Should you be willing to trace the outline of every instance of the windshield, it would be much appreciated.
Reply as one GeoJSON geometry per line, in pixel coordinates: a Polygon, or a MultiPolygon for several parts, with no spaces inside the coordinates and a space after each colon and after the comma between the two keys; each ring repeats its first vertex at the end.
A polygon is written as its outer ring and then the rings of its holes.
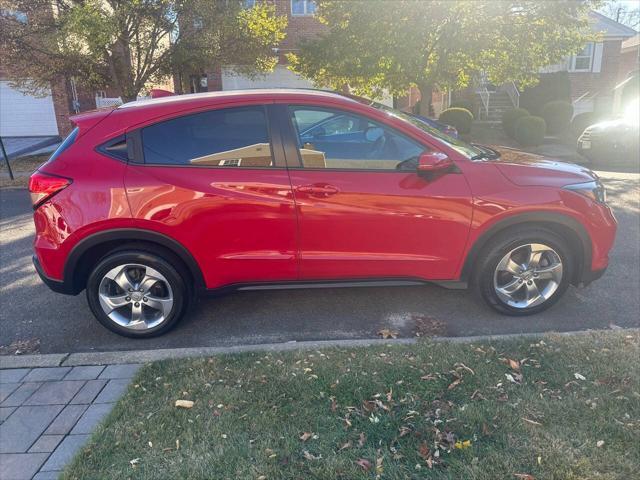
{"type": "Polygon", "coordinates": [[[486,153],[481,149],[463,141],[452,137],[429,125],[425,122],[414,116],[392,108],[385,105],[365,98],[352,95],[346,95],[348,97],[383,111],[400,119],[408,122],[443,142],[464,156],[470,159],[475,159],[486,158],[486,153]]]}

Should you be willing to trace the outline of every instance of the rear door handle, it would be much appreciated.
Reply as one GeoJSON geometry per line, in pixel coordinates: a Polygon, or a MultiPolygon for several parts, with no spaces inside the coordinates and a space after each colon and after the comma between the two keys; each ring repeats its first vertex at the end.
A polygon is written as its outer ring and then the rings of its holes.
{"type": "Polygon", "coordinates": [[[314,184],[310,185],[305,185],[296,187],[296,192],[300,193],[320,195],[331,195],[335,194],[339,192],[338,188],[332,185],[322,184],[314,184]]]}

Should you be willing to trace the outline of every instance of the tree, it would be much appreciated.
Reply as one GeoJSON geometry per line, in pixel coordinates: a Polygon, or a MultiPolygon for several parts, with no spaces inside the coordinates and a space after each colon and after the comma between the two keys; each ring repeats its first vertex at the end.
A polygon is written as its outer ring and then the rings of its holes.
{"type": "Polygon", "coordinates": [[[633,5],[628,2],[622,2],[618,0],[612,0],[606,2],[599,10],[600,13],[612,19],[637,31],[640,27],[640,6],[636,1],[633,5]]]}
{"type": "Polygon", "coordinates": [[[10,72],[18,86],[24,90],[38,91],[61,77],[74,77],[90,88],[114,87],[125,101],[132,100],[152,82],[160,81],[182,71],[202,71],[216,65],[231,63],[239,70],[250,73],[271,71],[277,62],[272,49],[283,39],[286,17],[276,16],[273,5],[259,4],[249,9],[243,8],[241,1],[177,0],[0,0],[0,23],[3,67],[10,72]]]}
{"type": "MultiPolygon", "coordinates": [[[[591,35],[586,15],[594,2],[573,0],[546,2],[527,0],[496,1],[492,0],[394,0],[318,0],[318,18],[329,27],[327,32],[303,44],[299,53],[289,55],[292,69],[320,86],[338,89],[348,86],[357,94],[378,97],[384,89],[394,94],[405,94],[408,86],[415,85],[428,100],[433,88],[462,88],[468,86],[474,76],[484,71],[495,85],[512,80],[523,86],[535,84],[541,66],[558,63],[567,55],[580,50],[591,35]]],[[[421,113],[428,113],[428,102],[421,102],[421,113]]]]}

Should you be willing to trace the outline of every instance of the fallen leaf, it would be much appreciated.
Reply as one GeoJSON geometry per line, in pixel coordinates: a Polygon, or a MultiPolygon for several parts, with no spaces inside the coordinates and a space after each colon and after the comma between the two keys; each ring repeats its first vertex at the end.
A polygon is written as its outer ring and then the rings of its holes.
{"type": "Polygon", "coordinates": [[[458,378],[452,382],[447,388],[449,390],[451,390],[458,386],[461,383],[462,379],[460,378],[458,378]]]}
{"type": "Polygon", "coordinates": [[[518,473],[513,475],[520,480],[535,480],[535,477],[531,476],[533,475],[527,474],[518,473]]]}
{"type": "Polygon", "coordinates": [[[313,461],[321,459],[322,457],[321,455],[317,456],[315,456],[306,450],[304,450],[303,453],[303,455],[305,459],[313,461]]]}
{"type": "Polygon", "coordinates": [[[359,440],[358,443],[359,447],[363,447],[366,441],[366,436],[362,431],[359,436],[359,440]]]}
{"type": "Polygon", "coordinates": [[[190,409],[194,406],[194,401],[180,399],[175,401],[175,407],[181,408],[190,409]]]}
{"type": "Polygon", "coordinates": [[[305,442],[310,438],[313,436],[312,432],[305,432],[299,437],[301,441],[305,442]]]}
{"type": "Polygon", "coordinates": [[[359,466],[365,471],[369,471],[371,467],[371,463],[367,459],[361,458],[354,462],[359,466]]]}
{"type": "Polygon", "coordinates": [[[130,466],[134,466],[136,465],[140,462],[140,458],[135,458],[131,460],[128,462],[132,465],[130,466]]]}
{"type": "Polygon", "coordinates": [[[471,447],[472,443],[470,440],[466,440],[464,441],[459,441],[455,442],[454,447],[457,449],[465,449],[471,447]]]}
{"type": "Polygon", "coordinates": [[[585,381],[587,379],[584,376],[579,373],[574,373],[574,377],[578,380],[581,380],[585,381]]]}
{"type": "Polygon", "coordinates": [[[430,458],[431,457],[430,450],[427,445],[426,441],[423,441],[421,445],[419,446],[418,453],[419,456],[426,460],[430,458]]]}
{"type": "Polygon", "coordinates": [[[352,447],[352,443],[349,439],[349,441],[340,446],[339,450],[337,451],[340,451],[351,448],[352,447]]]}
{"type": "Polygon", "coordinates": [[[520,362],[516,360],[511,359],[507,359],[508,362],[511,369],[519,371],[520,369],[520,362]]]}
{"type": "MultiPolygon", "coordinates": [[[[379,476],[380,475],[383,473],[383,456],[378,456],[376,459],[376,472],[379,476]]],[[[378,450],[378,455],[380,455],[380,450],[378,450]]]]}
{"type": "Polygon", "coordinates": [[[599,440],[598,442],[597,440],[596,446],[599,448],[603,446],[605,442],[603,440],[599,440]]]}
{"type": "Polygon", "coordinates": [[[389,330],[391,329],[383,329],[379,331],[376,333],[384,339],[390,339],[388,338],[396,339],[399,333],[400,332],[389,330]]]}

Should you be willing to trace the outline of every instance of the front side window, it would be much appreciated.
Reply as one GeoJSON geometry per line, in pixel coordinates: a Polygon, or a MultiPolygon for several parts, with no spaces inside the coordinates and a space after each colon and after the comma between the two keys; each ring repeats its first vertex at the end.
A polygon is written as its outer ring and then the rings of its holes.
{"type": "Polygon", "coordinates": [[[291,9],[292,15],[313,15],[316,11],[316,4],[314,0],[291,0],[291,9]]]}
{"type": "Polygon", "coordinates": [[[583,48],[583,50],[574,56],[572,56],[570,62],[571,62],[570,69],[573,71],[590,71],[592,66],[592,62],[594,45],[591,41],[583,48]]]}
{"type": "Polygon", "coordinates": [[[340,110],[301,106],[290,108],[292,122],[296,132],[299,152],[303,167],[310,168],[381,170],[415,170],[419,155],[424,151],[425,147],[389,128],[365,117],[340,110]]]}
{"type": "Polygon", "coordinates": [[[250,107],[223,109],[187,115],[162,122],[143,128],[141,133],[145,163],[164,165],[192,165],[197,166],[257,168],[274,166],[265,111],[262,106],[250,107]]]}

